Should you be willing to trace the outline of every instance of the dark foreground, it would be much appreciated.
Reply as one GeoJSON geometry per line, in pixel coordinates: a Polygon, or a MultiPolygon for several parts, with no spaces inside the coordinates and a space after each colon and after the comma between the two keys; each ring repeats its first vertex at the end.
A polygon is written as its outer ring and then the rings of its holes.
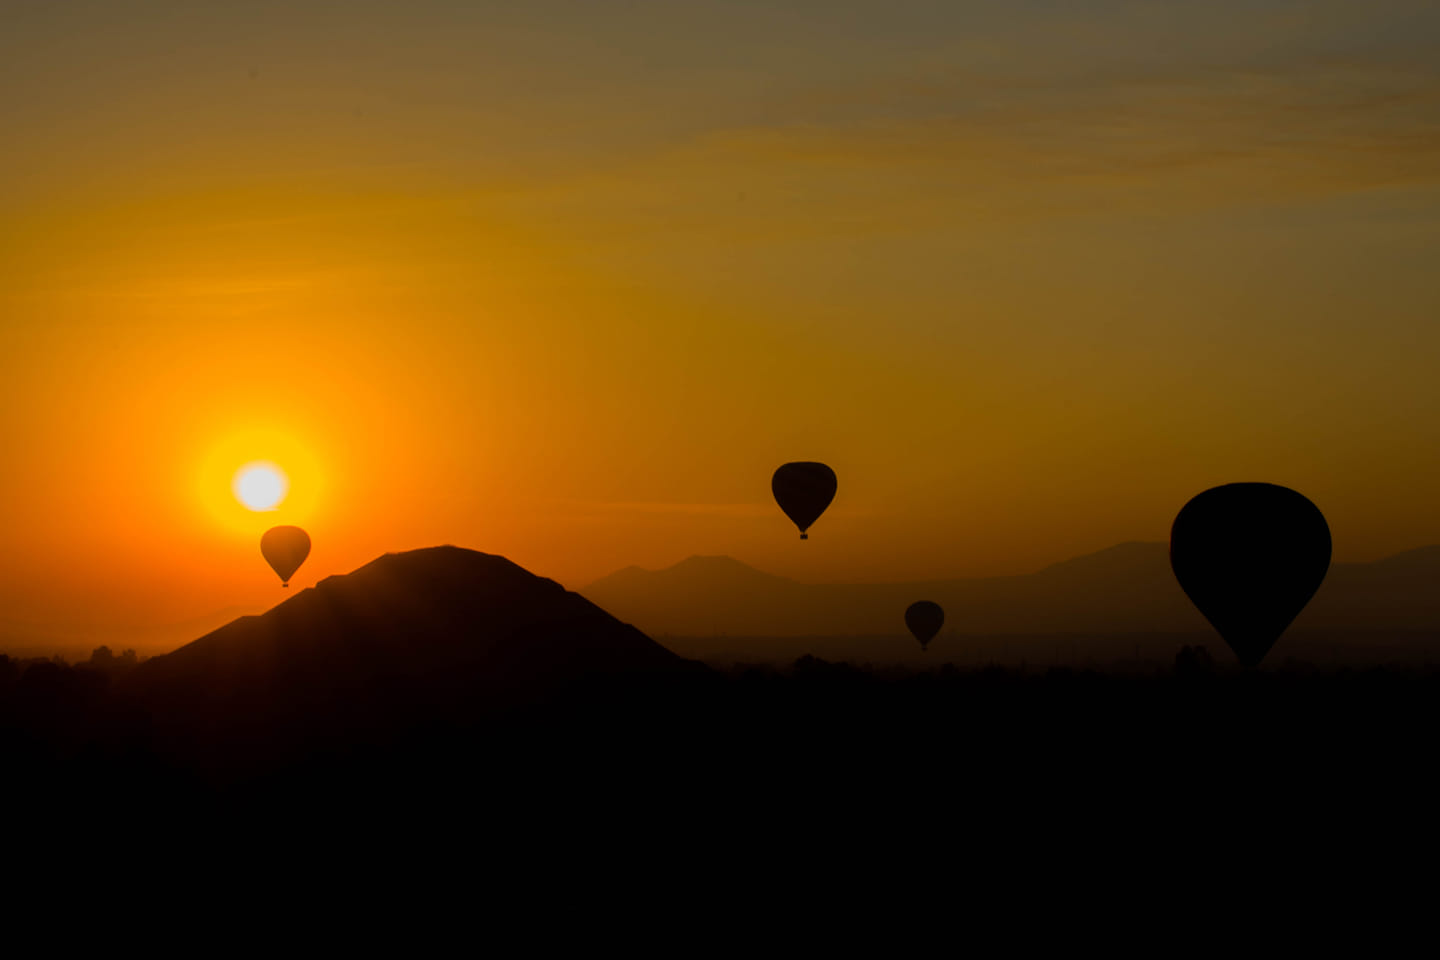
{"type": "Polygon", "coordinates": [[[1363,833],[1367,845],[1385,829],[1415,832],[1436,819],[1432,787],[1440,673],[1425,668],[1233,670],[1188,647],[1163,669],[1122,672],[941,667],[915,672],[869,670],[803,657],[780,670],[736,666],[721,672],[678,655],[585,599],[496,555],[447,546],[391,554],[297,593],[262,616],[241,618],[165,656],[140,663],[106,654],[83,666],[0,663],[0,754],[11,823],[155,823],[155,831],[206,843],[248,831],[336,835],[441,851],[470,836],[488,858],[510,852],[539,863],[597,842],[610,845],[604,864],[658,851],[701,870],[742,850],[770,864],[778,851],[818,850],[852,864],[890,861],[866,877],[948,870],[987,861],[1034,874],[1033,863],[1067,859],[1078,868],[1105,870],[1119,849],[1165,854],[1172,867],[1205,857],[1225,838],[1263,837],[1263,849],[1363,833]],[[1078,843],[1092,852],[1063,859],[1059,852],[1078,843]]]}
{"type": "Polygon", "coordinates": [[[877,825],[911,834],[964,825],[981,831],[1043,831],[1065,823],[1152,825],[1174,840],[1190,821],[1246,827],[1300,823],[1344,809],[1403,809],[1431,799],[1440,716],[1440,670],[1401,668],[1241,671],[1181,658],[1176,669],[1142,675],[989,669],[882,673],[806,658],[783,670],[756,667],[579,685],[542,701],[427,710],[423,695],[382,707],[383,695],[367,690],[363,710],[345,711],[345,691],[329,690],[307,705],[268,711],[264,704],[152,704],[127,693],[123,670],[0,661],[0,752],[7,775],[6,803],[90,816],[123,808],[186,811],[240,802],[253,817],[286,816],[312,804],[338,816],[419,811],[434,818],[492,809],[538,818],[628,817],[696,826],[854,830],[877,825]]]}
{"type": "Polygon", "coordinates": [[[980,669],[886,674],[805,659],[783,670],[700,671],[574,687],[545,701],[457,711],[453,703],[364,691],[365,710],[347,714],[345,689],[325,690],[307,707],[250,702],[245,713],[139,702],[120,676],[52,665],[7,672],[0,686],[0,742],[9,855],[50,866],[44,889],[63,891],[99,864],[121,879],[161,874],[190,897],[225,908],[286,894],[295,903],[377,900],[340,926],[359,939],[398,902],[462,925],[510,923],[549,943],[651,942],[680,954],[726,935],[747,951],[781,924],[815,950],[836,946],[886,956],[959,936],[967,945],[1113,943],[1122,935],[1147,948],[1266,924],[1287,936],[1330,937],[1329,914],[1359,922],[1361,909],[1420,918],[1429,884],[1408,879],[1431,862],[1438,798],[1434,783],[1440,672],[1397,669],[1241,672],[1195,664],[1146,676],[980,669]]]}

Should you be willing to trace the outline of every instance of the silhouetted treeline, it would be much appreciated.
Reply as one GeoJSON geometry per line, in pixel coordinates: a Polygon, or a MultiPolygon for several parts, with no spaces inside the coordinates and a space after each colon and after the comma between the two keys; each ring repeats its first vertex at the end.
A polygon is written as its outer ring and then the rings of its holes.
{"type": "MultiPolygon", "coordinates": [[[[0,756],[19,792],[100,802],[164,793],[168,800],[243,796],[246,803],[338,793],[356,802],[398,809],[435,803],[515,803],[534,815],[583,795],[589,805],[640,797],[666,797],[701,815],[767,819],[818,804],[806,816],[849,817],[862,808],[946,818],[947,803],[981,804],[1010,824],[1041,824],[1061,810],[1066,818],[1116,814],[1096,799],[1128,796],[1137,816],[1158,817],[1173,805],[1239,818],[1262,796],[1266,806],[1315,788],[1328,795],[1384,788],[1421,773],[1415,758],[1427,755],[1440,719],[1440,670],[1391,668],[1320,670],[1294,663],[1266,671],[1243,671],[1218,662],[1205,647],[1180,649],[1173,669],[1132,676],[1063,669],[875,669],[805,657],[785,668],[744,664],[729,671],[579,691],[572,702],[508,703],[502,708],[447,715],[380,711],[362,723],[337,714],[327,726],[313,715],[271,716],[239,740],[224,732],[224,719],[189,710],[179,718],[125,690],[123,667],[134,657],[99,654],[84,665],[0,658],[0,756]]],[[[347,691],[335,688],[326,700],[339,711],[347,691]]]]}

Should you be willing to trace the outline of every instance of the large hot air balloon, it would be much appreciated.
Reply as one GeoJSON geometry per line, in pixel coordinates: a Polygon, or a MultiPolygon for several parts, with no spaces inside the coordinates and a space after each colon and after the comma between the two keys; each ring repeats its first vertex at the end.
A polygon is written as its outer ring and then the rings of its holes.
{"type": "Polygon", "coordinates": [[[831,503],[837,490],[837,476],[826,464],[815,462],[794,462],[784,464],[776,470],[772,478],[772,492],[781,509],[799,527],[801,539],[808,539],[807,531],[831,503]]]}
{"type": "Polygon", "coordinates": [[[1329,528],[1320,510],[1304,496],[1285,487],[1263,483],[1236,483],[1209,489],[1190,500],[1177,515],[1172,528],[1170,553],[1172,568],[1183,590],[1229,645],[1243,666],[1255,667],[1319,588],[1328,570],[1332,548],[1329,528]]]}
{"type": "Polygon", "coordinates": [[[282,586],[288,587],[288,581],[305,561],[311,548],[311,542],[308,535],[303,529],[293,526],[277,526],[266,531],[261,538],[261,553],[282,581],[282,586]]]}
{"type": "Polygon", "coordinates": [[[929,601],[920,601],[908,606],[904,615],[906,626],[919,642],[923,651],[928,648],[928,644],[938,633],[944,622],[944,613],[939,604],[929,601]]]}

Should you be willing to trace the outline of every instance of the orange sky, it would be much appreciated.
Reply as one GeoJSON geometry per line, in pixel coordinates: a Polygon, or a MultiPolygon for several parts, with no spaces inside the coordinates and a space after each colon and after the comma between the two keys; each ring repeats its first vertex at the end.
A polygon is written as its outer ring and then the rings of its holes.
{"type": "Polygon", "coordinates": [[[446,542],[498,553],[575,588],[618,567],[722,553],[801,580],[873,580],[1019,572],[1128,539],[1164,540],[1175,512],[1193,492],[1234,479],[1286,483],[1311,497],[1330,518],[1339,559],[1365,559],[1440,540],[1440,67],[1440,16],[1424,3],[1192,3],[1167,8],[1099,1],[1082,17],[1060,3],[635,4],[603,15],[587,4],[305,3],[21,5],[0,36],[0,326],[4,622],[161,624],[283,598],[256,545],[267,525],[299,523],[316,545],[296,584],[353,568],[382,552],[446,542]],[[803,544],[768,496],[771,470],[797,458],[828,461],[841,477],[836,503],[803,544]],[[253,459],[274,459],[292,473],[293,497],[274,514],[248,514],[230,497],[230,472],[253,459]]]}

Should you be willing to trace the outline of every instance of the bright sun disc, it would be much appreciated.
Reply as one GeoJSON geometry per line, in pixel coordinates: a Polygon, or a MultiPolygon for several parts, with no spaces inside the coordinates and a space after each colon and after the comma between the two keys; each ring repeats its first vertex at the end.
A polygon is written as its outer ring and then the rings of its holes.
{"type": "Polygon", "coordinates": [[[266,462],[256,462],[241,467],[235,475],[232,486],[236,498],[252,511],[272,511],[285,497],[289,484],[284,472],[274,464],[266,462]]]}

